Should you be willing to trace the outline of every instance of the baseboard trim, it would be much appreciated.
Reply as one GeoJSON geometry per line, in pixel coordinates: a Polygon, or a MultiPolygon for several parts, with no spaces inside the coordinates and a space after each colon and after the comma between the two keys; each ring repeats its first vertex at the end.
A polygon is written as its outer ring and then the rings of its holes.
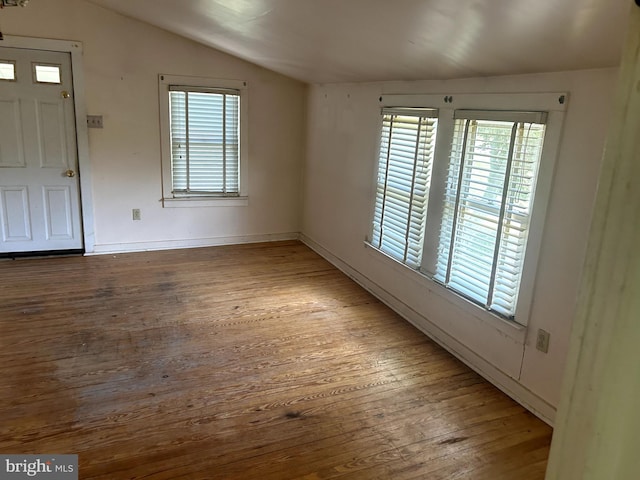
{"type": "Polygon", "coordinates": [[[484,359],[395,296],[391,294],[378,284],[362,274],[340,258],[333,254],[327,249],[304,234],[300,234],[298,239],[332,264],[430,338],[450,353],[486,379],[495,386],[546,423],[553,427],[556,412],[556,408],[484,359]]]}
{"type": "Polygon", "coordinates": [[[284,232],[286,233],[232,236],[177,240],[142,242],[119,243],[109,244],[96,244],[93,252],[88,253],[85,255],[98,255],[162,250],[175,249],[196,248],[237,244],[269,242],[291,240],[295,240],[299,239],[299,232],[284,232]]]}

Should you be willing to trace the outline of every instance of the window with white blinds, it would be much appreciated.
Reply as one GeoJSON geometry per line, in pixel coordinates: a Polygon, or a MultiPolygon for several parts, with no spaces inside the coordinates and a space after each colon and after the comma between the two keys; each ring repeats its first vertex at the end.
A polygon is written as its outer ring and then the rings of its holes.
{"type": "Polygon", "coordinates": [[[162,179],[162,204],[164,208],[184,208],[218,206],[248,206],[248,174],[249,170],[247,121],[248,117],[248,91],[246,81],[160,74],[158,78],[159,84],[162,179]]]}
{"type": "Polygon", "coordinates": [[[383,109],[383,120],[379,158],[375,206],[373,224],[372,244],[392,257],[414,268],[418,268],[420,264],[434,151],[437,120],[437,110],[429,109],[383,109]]]}
{"type": "Polygon", "coordinates": [[[444,207],[440,232],[436,273],[434,278],[453,290],[503,316],[512,318],[515,314],[526,244],[535,184],[544,138],[544,114],[520,112],[510,116],[528,117],[527,121],[512,121],[508,112],[475,112],[456,111],[454,131],[445,190],[444,207]]]}
{"type": "Polygon", "coordinates": [[[170,116],[171,160],[172,192],[176,195],[191,194],[238,196],[239,190],[240,138],[239,134],[240,94],[235,90],[197,88],[171,85],[169,89],[170,116]]]}
{"type": "Polygon", "coordinates": [[[526,325],[532,298],[537,258],[566,100],[565,94],[504,94],[447,96],[423,95],[391,95],[380,97],[383,104],[375,199],[369,245],[446,288],[438,291],[452,300],[462,297],[496,316],[526,325]],[[527,106],[520,110],[503,108],[511,102],[527,106]],[[479,109],[485,105],[498,105],[495,109],[479,109]],[[406,106],[415,97],[417,106],[406,106]],[[392,100],[404,106],[393,106],[392,100]]]}

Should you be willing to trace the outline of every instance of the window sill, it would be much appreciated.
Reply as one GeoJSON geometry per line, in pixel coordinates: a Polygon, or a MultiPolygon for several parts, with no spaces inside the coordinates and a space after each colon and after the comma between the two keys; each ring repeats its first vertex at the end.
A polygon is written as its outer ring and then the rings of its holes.
{"type": "Polygon", "coordinates": [[[372,257],[387,264],[395,271],[427,288],[432,293],[442,298],[454,306],[499,331],[503,334],[519,343],[524,344],[526,335],[527,327],[514,321],[507,320],[481,307],[441,285],[420,271],[412,269],[383,252],[379,250],[368,242],[364,242],[366,248],[372,257]]]}
{"type": "Polygon", "coordinates": [[[161,200],[163,204],[163,208],[188,208],[211,207],[229,207],[248,206],[249,202],[249,198],[245,196],[243,197],[199,197],[165,198],[161,200]]]}

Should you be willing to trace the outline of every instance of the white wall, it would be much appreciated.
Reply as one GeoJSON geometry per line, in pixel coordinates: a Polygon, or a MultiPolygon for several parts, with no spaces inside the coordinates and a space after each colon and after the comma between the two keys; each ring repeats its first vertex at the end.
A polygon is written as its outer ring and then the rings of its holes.
{"type": "Polygon", "coordinates": [[[300,167],[304,149],[304,125],[306,85],[154,27],[120,15],[81,0],[31,1],[26,8],[8,8],[1,11],[3,34],[81,41],[84,48],[87,113],[104,115],[104,129],[89,129],[89,137],[97,252],[196,245],[290,237],[300,230],[300,167]],[[249,110],[249,207],[161,208],[161,173],[157,77],[159,73],[243,80],[248,82],[249,110]],[[131,208],[141,208],[143,221],[132,221],[131,208]]]}
{"type": "Polygon", "coordinates": [[[559,399],[561,382],[580,277],[615,79],[617,71],[609,69],[507,77],[440,81],[318,85],[310,88],[308,111],[308,150],[304,174],[303,239],[395,308],[404,316],[545,419],[552,421],[559,399]],[[517,330],[498,320],[487,321],[476,315],[476,308],[463,301],[451,301],[440,288],[364,245],[365,236],[369,234],[374,192],[377,138],[379,134],[379,96],[383,93],[448,93],[560,92],[568,92],[570,96],[544,231],[529,325],[526,330],[517,330]],[[551,333],[550,351],[545,355],[535,349],[535,334],[540,327],[551,333]]]}

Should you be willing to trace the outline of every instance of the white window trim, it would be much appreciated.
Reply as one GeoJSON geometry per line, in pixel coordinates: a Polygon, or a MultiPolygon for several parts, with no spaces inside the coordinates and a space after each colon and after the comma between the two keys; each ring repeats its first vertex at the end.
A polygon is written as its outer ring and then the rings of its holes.
{"type": "Polygon", "coordinates": [[[206,77],[183,76],[159,74],[159,99],[162,172],[162,202],[164,208],[179,208],[221,206],[248,206],[248,201],[248,108],[248,102],[247,83],[239,80],[221,79],[214,79],[206,77]],[[240,159],[239,182],[240,187],[239,196],[232,197],[199,195],[186,195],[174,196],[172,182],[169,98],[169,85],[175,85],[210,88],[225,88],[238,90],[240,94],[240,159]]]}
{"type": "MultiPolygon", "coordinates": [[[[438,132],[436,142],[436,159],[441,155],[447,156],[452,134],[453,122],[442,122],[444,118],[453,120],[454,111],[462,109],[528,111],[548,111],[544,145],[538,175],[520,287],[516,310],[515,321],[506,320],[497,314],[489,311],[445,287],[424,273],[413,269],[394,259],[367,242],[368,250],[379,259],[405,272],[409,276],[422,283],[426,281],[431,291],[453,304],[463,309],[478,319],[489,322],[511,336],[519,339],[524,333],[524,328],[528,324],[534,293],[538,262],[556,160],[558,155],[564,117],[568,101],[568,94],[563,92],[553,93],[473,94],[388,94],[380,97],[380,107],[417,107],[438,109],[439,117],[438,132]]],[[[432,229],[439,230],[439,225],[430,222],[427,214],[427,229],[425,235],[425,250],[430,247],[437,248],[437,244],[427,245],[428,238],[438,238],[429,234],[432,229]]],[[[432,176],[431,185],[432,190],[444,180],[432,176]]],[[[372,200],[369,218],[373,219],[376,196],[372,200]]],[[[374,171],[374,185],[377,178],[377,167],[374,171]]],[[[382,124],[382,116],[380,116],[378,134],[382,124]]],[[[434,258],[432,254],[426,254],[430,258],[434,258]]],[[[380,147],[378,138],[377,152],[380,147]]],[[[433,175],[438,175],[434,168],[433,175]]]]}

